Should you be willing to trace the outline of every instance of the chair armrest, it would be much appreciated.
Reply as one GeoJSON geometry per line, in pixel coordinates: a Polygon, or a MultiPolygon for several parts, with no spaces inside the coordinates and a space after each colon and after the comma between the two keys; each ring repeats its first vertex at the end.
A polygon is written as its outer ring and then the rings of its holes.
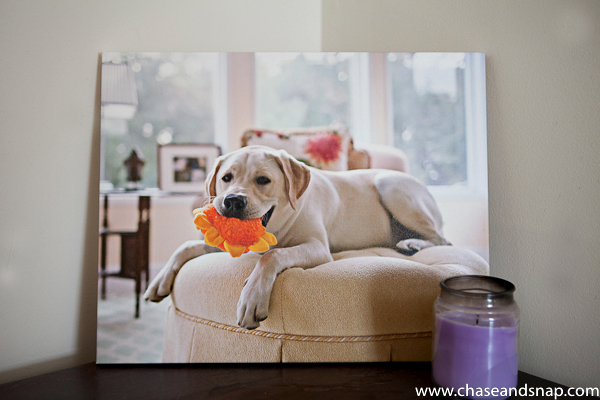
{"type": "Polygon", "coordinates": [[[401,150],[392,146],[376,145],[369,144],[371,145],[355,146],[356,150],[364,151],[368,154],[370,162],[370,168],[375,169],[389,169],[409,173],[410,171],[410,164],[407,155],[401,150]]]}

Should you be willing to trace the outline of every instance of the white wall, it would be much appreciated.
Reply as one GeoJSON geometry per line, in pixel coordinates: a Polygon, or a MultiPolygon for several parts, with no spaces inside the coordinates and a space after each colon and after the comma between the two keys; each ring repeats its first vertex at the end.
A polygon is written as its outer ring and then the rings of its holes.
{"type": "Polygon", "coordinates": [[[522,312],[521,369],[569,385],[597,385],[600,379],[600,353],[597,333],[600,329],[600,229],[600,170],[596,156],[600,153],[600,26],[600,2],[499,1],[493,2],[465,1],[278,1],[116,1],[88,2],[59,0],[51,2],[2,1],[0,8],[0,383],[93,361],[95,356],[99,138],[98,53],[107,51],[479,51],[487,53],[488,112],[490,183],[490,247],[493,273],[516,282],[522,312]]]}
{"type": "Polygon", "coordinates": [[[97,269],[99,138],[99,52],[111,51],[320,51],[320,1],[282,2],[278,0],[240,1],[92,1],[69,1],[0,1],[0,379],[0,383],[72,366],[95,361],[97,269]]]}
{"type": "Polygon", "coordinates": [[[520,352],[520,369],[567,385],[596,387],[600,381],[600,165],[598,159],[600,152],[600,1],[433,1],[429,0],[397,1],[323,0],[323,51],[461,51],[486,53],[487,71],[488,146],[490,223],[490,257],[492,274],[514,281],[522,314],[520,352]]]}

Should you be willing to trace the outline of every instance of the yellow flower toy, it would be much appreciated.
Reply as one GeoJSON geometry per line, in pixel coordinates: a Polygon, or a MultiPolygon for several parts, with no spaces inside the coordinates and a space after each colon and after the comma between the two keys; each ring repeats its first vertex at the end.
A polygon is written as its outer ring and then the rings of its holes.
{"type": "Polygon", "coordinates": [[[268,247],[278,243],[274,235],[266,231],[260,218],[249,220],[242,220],[235,218],[228,218],[220,215],[211,203],[204,207],[193,210],[195,224],[197,229],[203,231],[205,243],[211,246],[219,248],[230,253],[231,257],[239,257],[250,250],[256,252],[264,252],[270,249],[268,247]]]}

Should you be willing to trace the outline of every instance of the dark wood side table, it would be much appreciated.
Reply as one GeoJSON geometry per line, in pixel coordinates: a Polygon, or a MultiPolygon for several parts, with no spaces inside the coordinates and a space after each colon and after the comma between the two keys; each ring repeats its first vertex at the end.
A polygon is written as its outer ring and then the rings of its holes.
{"type": "Polygon", "coordinates": [[[149,276],[149,242],[150,220],[150,195],[141,191],[113,191],[101,193],[103,200],[103,222],[99,232],[100,238],[100,267],[99,276],[101,280],[101,300],[106,299],[106,278],[112,277],[130,279],[135,280],[135,318],[139,318],[142,275],[144,275],[146,287],[148,286],[149,276]],[[138,200],[138,223],[137,230],[133,231],[113,230],[109,228],[109,196],[118,194],[136,195],[138,200]],[[114,272],[106,272],[107,240],[108,236],[119,236],[121,241],[121,253],[119,270],[114,272]]]}
{"type": "Polygon", "coordinates": [[[142,279],[146,280],[144,286],[148,287],[149,279],[150,219],[150,212],[151,200],[165,198],[183,197],[190,196],[190,217],[193,203],[199,207],[205,197],[204,192],[192,193],[186,193],[172,192],[155,189],[129,190],[116,189],[100,192],[100,199],[103,212],[103,220],[100,228],[99,269],[99,277],[102,281],[101,283],[100,296],[103,301],[106,297],[106,278],[115,277],[135,280],[135,318],[139,318],[141,287],[142,279]],[[131,199],[132,203],[137,201],[138,219],[137,231],[123,231],[111,229],[109,221],[110,207],[109,198],[131,199]],[[115,272],[106,272],[107,250],[107,238],[112,235],[120,237],[121,243],[120,269],[115,272]]]}
{"type": "MultiPolygon", "coordinates": [[[[420,399],[433,397],[417,397],[415,387],[432,387],[430,363],[370,363],[366,364],[240,364],[154,365],[130,366],[88,364],[7,384],[0,385],[0,400],[45,399],[142,399],[146,400],[161,399],[241,399],[245,400],[262,399],[341,399],[345,400],[362,399],[420,399]]],[[[519,371],[519,387],[562,388],[567,394],[567,387],[519,371]]],[[[531,399],[536,397],[522,397],[531,399]]]]}

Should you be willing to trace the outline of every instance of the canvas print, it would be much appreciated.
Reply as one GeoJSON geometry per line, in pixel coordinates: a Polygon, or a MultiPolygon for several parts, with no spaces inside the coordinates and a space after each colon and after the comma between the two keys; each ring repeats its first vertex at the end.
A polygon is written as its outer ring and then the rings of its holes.
{"type": "Polygon", "coordinates": [[[442,279],[456,275],[489,274],[485,55],[481,53],[102,53],[101,138],[97,363],[352,362],[430,361],[434,301],[442,279]]]}

